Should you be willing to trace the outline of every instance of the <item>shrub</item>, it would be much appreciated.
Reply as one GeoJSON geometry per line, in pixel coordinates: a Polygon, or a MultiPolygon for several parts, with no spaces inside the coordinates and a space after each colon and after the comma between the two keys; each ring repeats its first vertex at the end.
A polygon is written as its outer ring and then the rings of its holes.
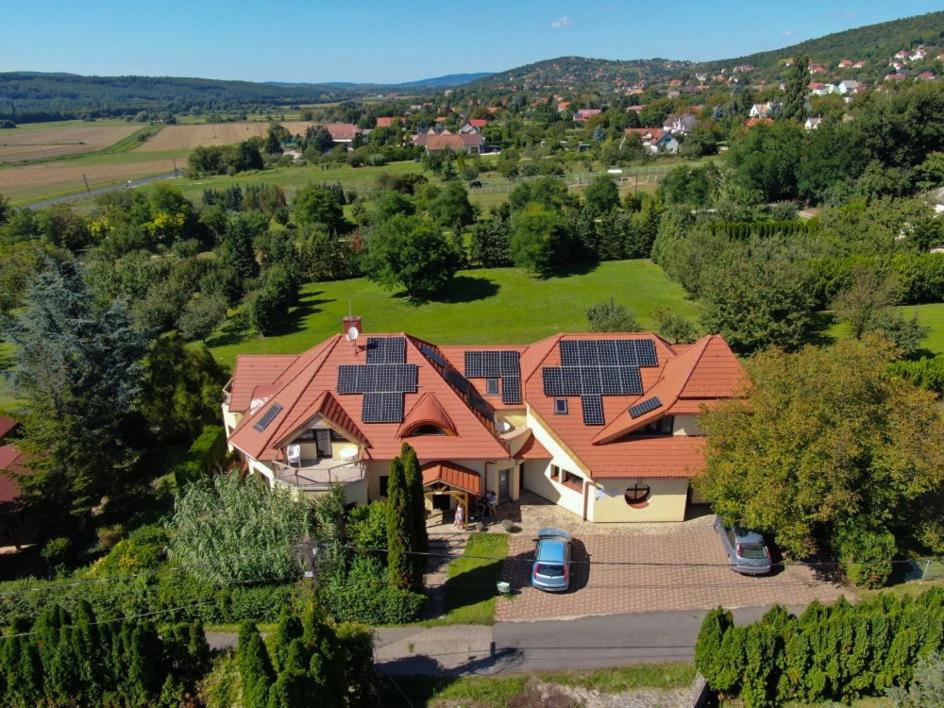
{"type": "Polygon", "coordinates": [[[586,315],[589,322],[591,331],[598,332],[631,332],[639,330],[639,325],[632,313],[623,305],[611,298],[607,301],[594,304],[587,308],[586,315]]]}
{"type": "Polygon", "coordinates": [[[897,548],[894,536],[884,528],[863,528],[859,523],[848,523],[838,529],[834,539],[835,549],[842,564],[844,572],[848,580],[858,586],[873,588],[883,585],[891,574],[893,559],[897,548]]]}
{"type": "Polygon", "coordinates": [[[939,396],[944,395],[944,356],[912,361],[899,361],[893,362],[890,368],[893,373],[921,387],[932,391],[939,396]]]}
{"type": "Polygon", "coordinates": [[[42,558],[48,562],[52,567],[56,567],[65,563],[71,557],[72,551],[72,542],[69,538],[61,537],[57,537],[50,540],[46,543],[41,551],[42,558]]]}
{"type": "Polygon", "coordinates": [[[356,558],[347,572],[339,572],[324,580],[319,588],[320,598],[337,622],[352,621],[374,625],[408,623],[417,619],[425,601],[425,594],[399,589],[387,583],[387,573],[381,562],[375,558],[365,556],[356,558]]]}
{"type": "Polygon", "coordinates": [[[223,426],[215,425],[206,425],[201,433],[188,450],[183,459],[174,469],[174,478],[178,489],[182,490],[187,484],[200,481],[209,477],[221,467],[227,455],[226,436],[223,426]]]}

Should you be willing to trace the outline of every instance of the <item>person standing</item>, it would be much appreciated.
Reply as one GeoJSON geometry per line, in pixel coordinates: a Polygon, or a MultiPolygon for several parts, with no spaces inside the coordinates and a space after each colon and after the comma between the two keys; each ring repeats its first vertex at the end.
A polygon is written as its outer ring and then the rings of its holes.
{"type": "Polygon", "coordinates": [[[465,514],[464,509],[461,503],[459,503],[456,508],[454,518],[454,524],[457,528],[462,529],[464,528],[464,518],[465,514]]]}

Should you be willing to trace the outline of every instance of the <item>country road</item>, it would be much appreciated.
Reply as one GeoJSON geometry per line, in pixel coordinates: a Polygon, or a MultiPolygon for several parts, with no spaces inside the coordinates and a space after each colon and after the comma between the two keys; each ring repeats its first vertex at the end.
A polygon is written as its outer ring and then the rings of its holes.
{"type": "Polygon", "coordinates": [[[28,205],[28,209],[40,209],[58,204],[74,202],[108,193],[141,186],[164,180],[173,179],[179,176],[180,171],[140,178],[116,184],[85,191],[44,200],[28,205]]]}
{"type": "MultiPolygon", "coordinates": [[[[492,626],[460,625],[427,628],[419,626],[383,627],[375,629],[375,666],[388,675],[484,675],[558,669],[587,669],[655,662],[692,661],[695,642],[706,610],[642,613],[527,622],[499,622],[492,626]]],[[[207,632],[208,642],[213,649],[233,648],[236,644],[236,633],[207,632]]],[[[732,610],[737,623],[748,623],[760,618],[769,607],[746,607],[732,610]]],[[[800,613],[803,607],[789,607],[790,612],[800,613]]]]}

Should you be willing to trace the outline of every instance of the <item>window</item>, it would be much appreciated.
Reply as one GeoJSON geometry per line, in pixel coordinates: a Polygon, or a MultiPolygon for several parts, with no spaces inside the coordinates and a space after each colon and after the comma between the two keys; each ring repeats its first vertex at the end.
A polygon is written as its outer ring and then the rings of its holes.
{"type": "Polygon", "coordinates": [[[674,416],[665,416],[654,421],[639,429],[639,434],[650,435],[670,435],[673,433],[674,421],[674,416]]]}
{"type": "Polygon", "coordinates": [[[331,431],[327,429],[315,429],[317,454],[319,458],[327,458],[332,457],[331,431]]]}
{"type": "Polygon", "coordinates": [[[580,476],[568,471],[563,471],[562,483],[566,486],[577,491],[582,491],[583,480],[580,476]]]}
{"type": "Polygon", "coordinates": [[[382,497],[388,497],[388,483],[389,477],[385,475],[379,477],[380,495],[382,497]]]}
{"type": "Polygon", "coordinates": [[[566,415],[568,412],[568,403],[567,399],[559,398],[555,399],[554,406],[554,410],[555,414],[560,415],[566,415]]]}
{"type": "Polygon", "coordinates": [[[560,477],[561,471],[559,467],[555,465],[551,465],[550,471],[550,475],[551,479],[559,479],[560,477]]]}
{"type": "Polygon", "coordinates": [[[277,404],[273,404],[254,425],[253,428],[258,432],[263,432],[267,428],[283,409],[281,405],[277,404]]]}
{"type": "Polygon", "coordinates": [[[486,378],[486,395],[498,395],[499,391],[499,382],[498,378],[486,378]]]}
{"type": "Polygon", "coordinates": [[[440,427],[430,424],[423,425],[419,425],[410,431],[409,436],[410,437],[429,435],[446,435],[446,432],[440,427]]]}
{"type": "Polygon", "coordinates": [[[651,490],[650,486],[642,482],[637,481],[635,484],[627,488],[624,494],[624,498],[627,504],[634,507],[641,507],[646,506],[651,495],[651,490]]]}

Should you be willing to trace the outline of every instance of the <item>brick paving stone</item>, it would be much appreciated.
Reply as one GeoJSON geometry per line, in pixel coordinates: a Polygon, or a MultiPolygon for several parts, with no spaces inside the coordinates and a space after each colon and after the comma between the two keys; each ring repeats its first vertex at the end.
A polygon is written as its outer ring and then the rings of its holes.
{"type": "Polygon", "coordinates": [[[804,605],[815,600],[831,602],[848,593],[844,588],[817,578],[812,568],[791,564],[769,576],[744,576],[731,570],[717,534],[709,525],[702,523],[693,526],[676,525],[659,532],[575,536],[570,590],[565,593],[546,593],[532,588],[529,583],[533,544],[531,536],[510,535],[509,554],[503,566],[503,579],[511,583],[514,592],[511,598],[499,598],[496,609],[496,620],[507,621],[643,612],[704,609],[720,605],[731,608],[775,604],[804,605]],[[593,565],[601,562],[616,562],[620,565],[593,565]]]}

